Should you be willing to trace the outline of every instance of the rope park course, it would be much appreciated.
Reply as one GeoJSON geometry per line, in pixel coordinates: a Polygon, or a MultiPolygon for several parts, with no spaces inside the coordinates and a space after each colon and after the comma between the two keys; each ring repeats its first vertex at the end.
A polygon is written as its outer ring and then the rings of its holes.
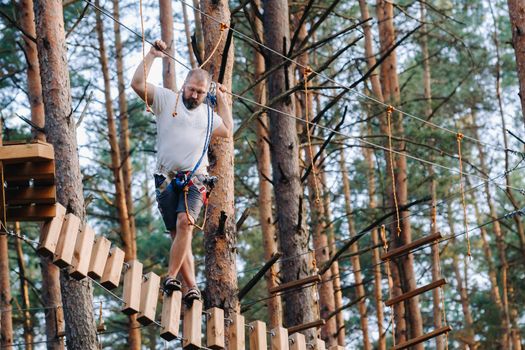
{"type": "MultiPolygon", "coordinates": [[[[45,143],[4,145],[0,150],[6,192],[2,194],[4,216],[2,223],[7,234],[19,239],[24,237],[8,232],[4,223],[10,221],[45,221],[44,228],[37,249],[38,254],[52,259],[54,264],[67,271],[74,279],[90,278],[109,292],[123,284],[123,296],[118,298],[124,305],[122,312],[128,315],[137,313],[139,322],[143,325],[156,324],[161,328],[161,337],[167,340],[180,340],[184,348],[224,349],[224,327],[232,327],[234,337],[229,340],[232,349],[243,349],[245,328],[249,334],[250,349],[267,349],[267,325],[257,320],[245,326],[243,315],[239,314],[226,319],[221,309],[215,308],[202,312],[202,302],[197,301],[190,307],[183,307],[181,300],[181,292],[163,296],[161,318],[158,322],[156,317],[160,283],[160,277],[154,273],[142,274],[142,263],[138,261],[124,262],[124,253],[119,247],[111,247],[111,242],[102,236],[96,236],[94,230],[73,214],[66,214],[66,209],[55,200],[53,148],[45,143]],[[206,320],[206,347],[201,346],[201,322],[204,313],[206,320]],[[183,334],[179,336],[179,326],[181,314],[183,315],[183,334]],[[16,177],[13,170],[16,166],[16,177]]],[[[403,247],[388,250],[388,242],[384,234],[382,241],[385,251],[381,258],[387,268],[390,261],[434,244],[438,244],[450,238],[437,233],[414,241],[403,247]]],[[[271,349],[307,349],[305,337],[298,333],[302,328],[286,329],[281,327],[270,331],[271,349]]],[[[443,289],[446,281],[442,278],[386,301],[385,305],[389,307],[435,288],[443,289]]],[[[282,293],[321,283],[320,274],[277,287],[272,293],[282,293]]],[[[411,339],[405,343],[395,344],[392,349],[402,349],[452,331],[444,319],[445,326],[417,338],[411,339]]],[[[461,160],[461,140],[465,135],[446,129],[457,135],[460,170],[445,167],[435,163],[431,164],[467,176],[479,177],[484,183],[496,181],[500,176],[493,179],[463,172],[461,160]]],[[[313,126],[336,132],[315,122],[298,118],[308,126],[313,126]]],[[[231,92],[234,96],[268,109],[272,108],[231,92]]],[[[308,91],[308,74],[304,74],[304,91],[308,91]]],[[[391,106],[387,106],[387,116],[393,111],[405,113],[391,106]]],[[[465,231],[461,234],[467,234],[478,227],[468,229],[465,212],[465,231]]],[[[390,152],[390,160],[396,152],[391,146],[382,149],[390,152]]],[[[402,221],[396,203],[396,224],[402,221]]],[[[461,181],[461,194],[465,211],[464,189],[461,181]]],[[[324,348],[323,342],[318,339],[316,346],[320,349],[324,348]]],[[[360,138],[355,137],[361,142],[383,148],[360,138]]],[[[323,321],[304,326],[318,327],[323,321]]],[[[516,211],[505,216],[518,215],[523,212],[516,211]]],[[[309,73],[321,75],[306,67],[309,73]]],[[[515,187],[504,185],[514,190],[523,191],[515,187]]],[[[282,113],[284,117],[299,118],[282,113]]],[[[343,349],[339,345],[329,349],[343,349]]],[[[221,22],[221,39],[224,28],[221,22]]],[[[313,172],[315,177],[315,166],[312,161],[313,172]]],[[[468,243],[468,254],[470,257],[470,243],[468,243]]],[[[426,161],[413,157],[417,161],[426,161]]],[[[476,142],[482,141],[469,139],[476,142]]]]}

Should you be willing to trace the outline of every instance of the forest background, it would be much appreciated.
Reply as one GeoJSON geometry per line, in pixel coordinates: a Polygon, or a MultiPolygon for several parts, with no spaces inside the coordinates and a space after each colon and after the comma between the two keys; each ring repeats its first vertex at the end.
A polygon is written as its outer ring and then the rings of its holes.
{"type": "MultiPolygon", "coordinates": [[[[448,280],[443,296],[447,321],[454,329],[447,340],[451,349],[503,349],[508,341],[515,349],[525,328],[524,295],[525,236],[519,210],[524,207],[524,119],[519,96],[519,83],[507,1],[396,1],[393,10],[398,44],[395,48],[400,97],[394,113],[400,121],[391,131],[396,151],[407,155],[408,194],[405,203],[411,203],[409,211],[413,240],[439,230],[445,238],[433,253],[429,246],[413,255],[414,278],[419,286],[431,282],[435,272],[448,280]],[[459,175],[460,163],[465,176],[459,175]]],[[[375,2],[368,2],[369,18],[363,15],[363,1],[318,1],[305,3],[289,1],[292,37],[299,19],[308,8],[298,46],[306,52],[314,72],[308,85],[311,100],[305,103],[303,69],[295,63],[289,63],[295,88],[297,132],[299,139],[299,162],[305,203],[301,209],[307,224],[310,271],[315,252],[327,248],[315,241],[319,230],[328,232],[329,255],[333,255],[353,237],[389,212],[383,223],[391,233],[397,215],[391,201],[392,176],[389,170],[389,131],[385,128],[387,104],[378,101],[371,82],[380,69],[371,72],[365,37],[369,25],[374,57],[382,62],[383,54],[375,2]],[[320,127],[305,127],[306,112],[320,127]],[[312,172],[311,157],[319,152],[312,172]]],[[[155,168],[155,120],[129,87],[132,73],[142,58],[143,43],[137,35],[121,26],[117,45],[114,22],[84,1],[67,0],[63,4],[73,116],[76,126],[87,221],[98,231],[114,242],[130,245],[147,270],[163,275],[167,268],[170,242],[156,207],[152,174],[155,168]],[[129,189],[136,242],[124,242],[119,204],[129,199],[118,196],[110,142],[121,138],[123,113],[128,116],[131,180],[129,189]],[[127,106],[124,113],[119,97],[123,94],[116,69],[121,59],[122,77],[127,106]],[[111,119],[117,126],[117,135],[111,135],[111,119]],[[104,67],[101,52],[108,58],[104,67]],[[122,56],[115,55],[119,44],[122,56]]],[[[337,324],[347,349],[376,348],[392,343],[390,310],[377,300],[389,296],[387,272],[375,253],[382,249],[378,225],[338,257],[338,271],[330,281],[341,294],[337,324]]],[[[264,242],[260,214],[260,182],[272,183],[271,173],[260,175],[259,104],[233,97],[233,114],[237,132],[234,136],[234,198],[236,230],[236,267],[239,289],[247,283],[273,253],[264,242]]],[[[4,1],[0,4],[0,105],[3,141],[31,138],[29,91],[27,80],[28,58],[21,29],[19,3],[4,1]]],[[[41,263],[32,249],[18,240],[8,240],[14,336],[21,349],[34,342],[36,348],[45,348],[46,332],[41,263]]],[[[258,1],[229,3],[236,32],[233,36],[232,92],[263,103],[253,86],[261,72],[256,65],[255,52],[262,49],[249,37],[258,40],[255,10],[258,1]]],[[[186,66],[196,66],[190,36],[194,34],[194,47],[202,51],[208,28],[198,28],[201,14],[181,1],[173,1],[174,56],[186,66]]],[[[128,319],[119,312],[121,304],[102,290],[94,287],[93,317],[103,319],[108,329],[97,340],[106,348],[127,349],[128,319]]],[[[264,279],[241,300],[240,307],[247,320],[261,319],[272,323],[268,310],[268,279],[264,279]]],[[[149,42],[161,37],[158,1],[142,2],[144,36],[149,42]]],[[[140,8],[138,1],[118,1],[120,21],[137,33],[141,33],[140,8]]],[[[429,332],[436,323],[436,296],[429,292],[420,298],[423,329],[429,332]]],[[[204,235],[200,230],[193,237],[200,288],[206,289],[204,235]]],[[[164,348],[155,326],[140,328],[141,347],[151,349],[164,348]]],[[[38,240],[39,230],[36,224],[22,223],[11,228],[38,240]]],[[[162,86],[162,61],[157,59],[148,81],[162,86]]],[[[180,88],[187,70],[175,62],[175,85],[180,88]]],[[[102,1],[97,5],[111,14],[116,2],[102,1]]],[[[432,341],[431,348],[444,346],[432,341]]],[[[312,300],[323,308],[323,301],[312,300]]]]}

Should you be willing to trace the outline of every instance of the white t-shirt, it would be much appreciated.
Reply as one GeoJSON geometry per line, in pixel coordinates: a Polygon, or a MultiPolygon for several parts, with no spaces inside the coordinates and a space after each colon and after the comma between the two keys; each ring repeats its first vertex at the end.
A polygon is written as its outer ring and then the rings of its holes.
{"type": "MultiPolygon", "coordinates": [[[[192,110],[188,110],[184,104],[182,98],[182,93],[177,104],[177,100],[177,94],[171,90],[156,85],[152,109],[157,118],[157,172],[165,174],[170,171],[192,171],[202,154],[205,142],[208,119],[208,109],[206,101],[192,110]],[[174,118],[173,114],[176,103],[177,107],[177,114],[174,118]]],[[[205,173],[208,165],[208,157],[206,152],[196,173],[205,173]]],[[[212,130],[216,130],[222,123],[222,119],[217,113],[213,112],[213,121],[212,130]]]]}

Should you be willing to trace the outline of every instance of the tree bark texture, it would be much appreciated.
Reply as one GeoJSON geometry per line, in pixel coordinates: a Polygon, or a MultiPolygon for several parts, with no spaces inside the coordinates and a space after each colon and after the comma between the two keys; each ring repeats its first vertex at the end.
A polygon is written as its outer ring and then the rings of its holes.
{"type": "MultiPolygon", "coordinates": [[[[8,348],[13,344],[13,335],[12,312],[12,306],[11,304],[12,300],[10,279],[9,272],[8,235],[2,234],[0,236],[0,311],[2,309],[0,323],[0,346],[8,348]]],[[[4,221],[3,214],[2,212],[2,221],[4,221]]]]}
{"type": "MultiPolygon", "coordinates": [[[[372,345],[369,338],[368,320],[366,302],[365,296],[366,297],[361,270],[361,264],[359,255],[356,253],[360,250],[357,241],[349,247],[349,251],[352,255],[351,260],[356,288],[356,298],[361,300],[358,303],[358,310],[360,317],[361,330],[363,334],[363,350],[372,350],[372,345]]],[[[344,196],[345,200],[345,211],[348,223],[350,237],[354,237],[356,233],[352,215],[351,196],[350,183],[346,166],[346,157],[343,149],[340,150],[340,165],[344,196]]]]}
{"type": "MultiPolygon", "coordinates": [[[[206,307],[216,306],[224,309],[227,315],[239,311],[238,291],[236,261],[236,253],[237,237],[234,206],[234,157],[233,138],[213,138],[208,153],[210,164],[209,170],[211,175],[217,176],[219,180],[209,200],[208,219],[206,223],[204,240],[206,255],[205,262],[206,266],[205,273],[207,284],[205,294],[206,307]]],[[[230,9],[226,0],[215,1],[209,0],[201,0],[200,7],[202,11],[228,25],[230,24],[230,9]]],[[[202,24],[205,34],[205,57],[207,58],[219,40],[220,34],[220,25],[206,16],[202,16],[202,24]]],[[[226,31],[219,48],[204,69],[208,70],[216,82],[218,78],[225,42],[226,31]]],[[[223,85],[230,91],[232,83],[233,55],[233,42],[229,49],[224,75],[223,85]]]]}
{"type": "MultiPolygon", "coordinates": [[[[268,261],[277,250],[277,240],[272,209],[272,185],[268,179],[271,179],[271,164],[269,138],[269,126],[267,113],[263,113],[258,117],[256,130],[257,136],[257,155],[259,178],[259,196],[258,200],[259,216],[263,237],[264,253],[265,261],[268,261]]],[[[282,325],[282,311],[281,296],[275,295],[267,301],[269,325],[272,329],[282,325]]],[[[254,50],[255,81],[265,72],[265,66],[264,57],[256,50],[254,50]]],[[[266,284],[268,290],[277,286],[277,281],[278,263],[275,263],[265,275],[266,284]]],[[[254,90],[256,101],[263,105],[267,104],[266,91],[266,84],[262,82],[256,86],[254,90]]],[[[252,17],[259,37],[263,39],[263,28],[262,23],[255,14],[252,17]]],[[[258,10],[260,6],[260,0],[255,0],[253,4],[256,4],[258,10]]]]}
{"type": "MultiPolygon", "coordinates": [[[[120,30],[120,26],[115,20],[114,24],[115,48],[117,75],[118,99],[119,113],[118,117],[120,129],[119,140],[119,152],[121,161],[122,175],[128,218],[130,229],[130,252],[131,250],[130,258],[135,259],[137,254],[136,239],[136,226],[132,190],[132,165],[130,151],[130,142],[129,119],[128,108],[124,78],[124,65],[122,43],[120,30]]],[[[120,20],[120,13],[118,0],[113,0],[113,15],[115,19],[120,20]]]]}
{"type": "MultiPolygon", "coordinates": [[[[166,51],[171,57],[166,56],[162,58],[163,74],[163,86],[174,91],[177,91],[175,63],[172,57],[175,55],[175,45],[173,29],[173,19],[172,0],[159,0],[160,23],[161,27],[161,38],[167,45],[166,51]]],[[[186,5],[182,4],[183,8],[186,5]]]]}
{"type": "MultiPolygon", "coordinates": [[[[69,77],[67,63],[67,50],[65,40],[62,5],[60,0],[40,0],[35,2],[35,12],[38,54],[41,73],[41,79],[46,117],[46,132],[48,140],[54,145],[56,170],[57,201],[66,207],[68,212],[74,213],[83,221],[85,214],[80,168],[78,159],[75,129],[75,121],[72,115],[69,77]]],[[[97,348],[96,332],[92,304],[92,287],[89,281],[79,282],[70,278],[64,272],[61,276],[61,283],[68,348],[83,350],[97,348]]]]}
{"type": "Polygon", "coordinates": [[[184,24],[186,41],[188,49],[188,55],[192,69],[197,68],[197,64],[193,50],[191,41],[190,22],[189,22],[187,6],[185,4],[181,4],[182,8],[183,20],[184,24]]]}
{"type": "MultiPolygon", "coordinates": [[[[129,117],[123,72],[124,72],[124,64],[120,29],[120,25],[115,21],[113,26],[115,41],[115,52],[117,75],[119,117],[118,117],[120,129],[118,149],[119,149],[120,166],[121,170],[124,195],[129,227],[129,248],[127,260],[133,260],[137,258],[136,235],[136,228],[132,190],[131,186],[132,182],[132,167],[130,151],[129,117]]],[[[141,346],[141,336],[140,325],[137,321],[137,314],[129,315],[128,334],[128,342],[130,350],[139,350],[141,346]]],[[[113,0],[113,15],[115,19],[120,20],[119,0],[113,0]]],[[[118,186],[116,180],[114,185],[118,186]]],[[[102,38],[102,47],[104,43],[102,38]]]]}
{"type": "MultiPolygon", "coordinates": [[[[423,334],[423,327],[419,304],[419,297],[410,298],[406,303],[399,303],[394,306],[396,329],[396,341],[400,343],[406,340],[414,338],[423,334]]],[[[402,206],[407,203],[408,193],[408,182],[406,158],[404,154],[399,154],[395,160],[391,163],[390,159],[394,153],[385,152],[387,164],[387,173],[389,177],[387,183],[387,190],[389,194],[391,207],[395,208],[394,196],[397,196],[397,205],[402,206]],[[395,181],[396,192],[395,194],[391,186],[391,181],[395,181]],[[394,175],[392,179],[392,163],[394,167],[394,175]]],[[[417,288],[413,266],[413,254],[408,254],[390,262],[394,286],[393,293],[394,297],[417,288]]],[[[397,70],[397,58],[394,50],[381,64],[380,73],[381,84],[384,101],[395,106],[400,103],[400,94],[397,70]]],[[[382,0],[377,0],[377,13],[379,25],[379,38],[381,46],[381,52],[385,52],[395,44],[395,30],[393,20],[393,3],[382,0]]],[[[391,225],[391,248],[399,247],[411,242],[411,229],[409,217],[409,211],[399,211],[401,233],[397,234],[397,223],[391,225]]],[[[403,137],[404,133],[401,115],[397,113],[392,113],[392,134],[398,137],[403,137]]],[[[398,142],[393,145],[395,150],[405,150],[404,142],[398,142]]],[[[382,131],[387,133],[386,120],[382,118],[381,123],[382,131]]],[[[419,344],[412,347],[416,350],[423,350],[423,344],[419,344]]]]}
{"type": "MultiPolygon", "coordinates": [[[[281,278],[283,283],[303,278],[309,276],[311,271],[308,255],[308,234],[305,229],[304,218],[302,214],[305,204],[302,194],[299,171],[299,152],[295,121],[276,111],[270,111],[270,133],[273,179],[276,205],[279,239],[284,261],[281,265],[281,278]]],[[[266,45],[280,53],[289,45],[289,26],[288,5],[286,1],[280,0],[264,0],[263,4],[264,14],[264,32],[266,45]]],[[[314,297],[311,288],[302,288],[283,295],[284,309],[284,326],[288,327],[313,321],[316,313],[311,301],[314,297]]],[[[270,75],[268,81],[269,100],[273,100],[278,95],[287,90],[286,84],[292,81],[291,71],[287,69],[280,69],[270,75]]],[[[271,107],[284,113],[295,115],[294,107],[290,98],[274,102],[271,107]]],[[[268,63],[270,67],[281,63],[282,58],[273,53],[268,52],[268,63]]],[[[316,331],[310,330],[305,332],[309,342],[315,337],[316,331]]]]}
{"type": "Polygon", "coordinates": [[[516,59],[516,63],[519,82],[519,94],[522,108],[522,112],[524,119],[524,126],[525,124],[525,3],[521,0],[507,0],[512,32],[512,43],[514,48],[516,59]]]}

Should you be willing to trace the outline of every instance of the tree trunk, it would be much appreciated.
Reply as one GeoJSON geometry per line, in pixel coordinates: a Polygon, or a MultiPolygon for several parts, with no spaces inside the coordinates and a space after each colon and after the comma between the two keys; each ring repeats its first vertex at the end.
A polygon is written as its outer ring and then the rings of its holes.
{"type": "MultiPolygon", "coordinates": [[[[257,156],[259,176],[259,196],[258,200],[259,216],[263,238],[265,261],[268,261],[277,250],[276,232],[274,224],[274,219],[272,211],[272,184],[267,179],[271,179],[271,166],[268,124],[268,118],[265,112],[258,118],[256,131],[257,135],[257,156]]],[[[267,301],[269,323],[272,329],[282,325],[282,311],[281,296],[275,295],[267,301]]],[[[254,79],[258,80],[265,70],[265,65],[264,58],[258,51],[254,50],[254,60],[255,74],[254,79]]],[[[270,289],[277,286],[277,277],[278,265],[276,262],[265,275],[268,294],[270,289]]],[[[256,101],[263,105],[267,104],[266,91],[266,84],[262,82],[255,87],[254,92],[256,101]]],[[[255,27],[257,31],[258,37],[263,38],[263,30],[262,23],[255,14],[251,17],[255,22],[255,27]]],[[[254,3],[258,10],[260,6],[260,0],[254,0],[254,3]]]]}
{"type": "MultiPolygon", "coordinates": [[[[337,260],[333,262],[331,269],[331,273],[333,277],[334,306],[336,310],[341,310],[336,313],[337,337],[337,345],[345,347],[345,328],[344,315],[342,309],[343,305],[343,297],[340,274],[339,265],[337,260]]],[[[325,192],[323,196],[323,202],[326,221],[327,223],[326,228],[328,240],[328,244],[330,248],[330,253],[331,255],[335,253],[337,249],[335,242],[335,237],[334,228],[332,222],[332,215],[330,207],[330,193],[325,192]]],[[[320,174],[322,186],[323,188],[327,188],[326,172],[321,170],[320,174]]]]}
{"type": "MultiPolygon", "coordinates": [[[[195,39],[198,52],[199,56],[200,57],[204,59],[204,40],[202,26],[202,21],[200,12],[198,10],[200,9],[200,5],[199,0],[192,0],[193,2],[194,11],[195,35],[195,39]]],[[[187,6],[184,4],[182,4],[182,6],[187,6]]]]}
{"type": "MultiPolygon", "coordinates": [[[[114,25],[115,46],[117,73],[119,116],[118,118],[120,127],[119,142],[119,155],[121,160],[122,180],[128,218],[130,234],[128,245],[130,246],[128,260],[136,259],[137,255],[136,238],[136,228],[132,190],[131,186],[132,182],[132,167],[130,149],[130,144],[129,119],[125,86],[123,71],[124,71],[124,66],[120,28],[120,26],[115,20],[114,25]]],[[[137,314],[129,316],[128,336],[129,350],[139,350],[141,346],[141,338],[140,325],[137,321],[137,314]]],[[[113,0],[113,16],[117,21],[120,18],[119,1],[113,0]]]]}
{"type": "MultiPolygon", "coordinates": [[[[270,127],[272,166],[275,197],[280,246],[283,253],[283,260],[281,267],[283,284],[284,283],[310,276],[310,270],[308,254],[308,234],[305,229],[303,211],[304,205],[300,181],[298,156],[299,152],[295,121],[274,111],[269,111],[270,127]]],[[[280,0],[265,0],[263,3],[265,44],[279,53],[289,44],[289,26],[288,5],[286,1],[280,0]]],[[[284,326],[288,327],[305,323],[314,320],[316,312],[312,304],[313,297],[312,288],[302,288],[283,295],[284,305],[284,326]]],[[[286,81],[292,81],[292,76],[290,70],[280,69],[270,75],[268,81],[269,100],[273,100],[278,95],[286,90],[286,81]]],[[[284,99],[273,103],[271,107],[284,113],[295,115],[294,107],[291,99],[284,99]]],[[[268,53],[268,66],[274,66],[282,63],[282,58],[272,53],[268,53]]],[[[308,341],[312,341],[316,336],[317,331],[309,330],[305,332],[308,341]]]]}
{"type": "MultiPolygon", "coordinates": [[[[69,212],[73,213],[83,220],[85,213],[80,168],[78,159],[75,129],[75,121],[71,113],[71,100],[63,19],[62,2],[58,0],[40,0],[35,2],[35,12],[38,53],[41,73],[41,79],[46,116],[46,131],[49,141],[54,145],[56,170],[57,201],[66,207],[69,212]]],[[[68,349],[75,349],[84,350],[97,348],[96,329],[93,316],[91,283],[86,281],[79,282],[70,278],[65,272],[61,277],[61,283],[68,349]]]]}
{"type": "MultiPolygon", "coordinates": [[[[213,138],[208,153],[210,164],[210,173],[218,177],[219,181],[210,198],[208,211],[209,219],[206,223],[204,240],[206,255],[205,263],[206,265],[205,274],[207,282],[205,299],[207,307],[216,306],[224,309],[227,315],[239,311],[238,291],[236,261],[236,252],[237,238],[234,205],[234,159],[233,138],[213,138]]],[[[230,24],[230,12],[227,0],[214,1],[208,0],[201,0],[201,7],[202,11],[228,25],[230,24]]],[[[206,34],[205,38],[205,48],[207,58],[220,38],[220,25],[206,16],[202,16],[202,25],[206,34]]],[[[205,68],[212,74],[214,81],[217,81],[224,48],[225,40],[223,40],[217,51],[205,68]]],[[[231,92],[234,49],[232,44],[228,52],[228,58],[225,68],[223,85],[231,92]]]]}
{"type": "Polygon", "coordinates": [[[525,3],[520,0],[508,0],[509,13],[512,32],[512,43],[514,48],[516,59],[516,63],[519,82],[520,87],[519,92],[524,120],[525,124],[525,3]]]}
{"type": "MultiPolygon", "coordinates": [[[[172,0],[159,0],[160,21],[161,27],[161,39],[166,43],[167,47],[165,51],[171,56],[170,57],[166,56],[162,58],[163,74],[163,86],[174,91],[177,91],[175,62],[172,58],[175,54],[175,44],[173,30],[173,19],[172,0]]],[[[182,4],[183,8],[186,5],[182,4]]]]}
{"type": "MultiPolygon", "coordinates": [[[[13,343],[12,305],[11,304],[12,300],[11,291],[9,262],[8,245],[8,236],[5,234],[0,234],[0,310],[2,311],[0,315],[0,347],[10,348],[13,343]]],[[[5,224],[5,207],[2,208],[1,219],[2,223],[5,224]]],[[[2,144],[1,135],[3,134],[0,132],[0,145],[2,144]]],[[[3,127],[0,122],[0,130],[3,127]]],[[[0,170],[3,171],[3,166],[0,170]]],[[[1,230],[4,231],[3,227],[1,230]]]]}
{"type": "MultiPolygon", "coordinates": [[[[20,296],[22,300],[22,307],[23,311],[22,315],[23,321],[23,328],[24,332],[23,335],[25,346],[25,350],[33,350],[33,344],[32,344],[34,337],[33,329],[32,318],[30,311],[29,287],[27,282],[26,269],[23,250],[22,245],[22,241],[19,239],[14,240],[17,257],[18,269],[19,273],[20,292],[20,296]]],[[[15,229],[17,234],[20,235],[20,226],[19,222],[15,222],[15,229]]]]}
{"type": "MultiPolygon", "coordinates": [[[[396,340],[400,343],[408,339],[414,338],[423,334],[422,320],[419,307],[419,298],[415,296],[404,303],[397,303],[394,308],[396,323],[396,340]]],[[[391,163],[390,158],[394,155],[385,151],[387,163],[387,174],[392,174],[392,163],[395,171],[394,178],[389,177],[389,182],[395,181],[396,192],[388,185],[387,189],[390,195],[391,208],[395,207],[395,196],[397,196],[397,206],[402,206],[407,203],[408,193],[408,183],[406,157],[403,153],[405,147],[404,142],[397,142],[393,147],[402,152],[395,161],[391,163]]],[[[394,287],[393,293],[394,297],[417,288],[413,266],[413,255],[409,254],[390,262],[394,287]]],[[[395,106],[400,103],[400,95],[397,71],[397,60],[395,50],[383,61],[380,71],[382,90],[384,101],[395,106]]],[[[385,52],[395,44],[395,31],[393,21],[393,3],[382,0],[377,0],[377,11],[379,26],[379,36],[381,47],[381,52],[385,52]]],[[[411,242],[411,229],[409,217],[409,211],[399,211],[401,232],[397,232],[397,226],[395,222],[391,227],[391,248],[399,247],[411,242]]],[[[393,128],[392,133],[399,137],[403,137],[404,133],[401,115],[397,113],[392,113],[392,124],[393,128]]],[[[381,124],[382,130],[386,133],[386,121],[382,119],[381,124]]],[[[423,344],[412,347],[416,350],[423,349],[423,344]]]]}
{"type": "MultiPolygon", "coordinates": [[[[377,350],[386,350],[386,332],[383,326],[384,318],[382,288],[382,275],[381,268],[382,262],[380,259],[380,248],[375,248],[373,251],[373,256],[374,286],[374,292],[376,304],[376,311],[378,335],[377,350]]],[[[376,200],[376,189],[374,165],[374,161],[372,151],[370,148],[364,147],[363,152],[367,165],[369,203],[368,207],[373,210],[377,207],[376,200]]],[[[380,233],[378,229],[374,229],[371,233],[373,245],[376,246],[380,243],[380,233]]],[[[368,134],[371,134],[371,123],[369,118],[366,128],[368,134]]]]}
{"type": "Polygon", "coordinates": [[[185,4],[181,4],[182,9],[184,26],[185,30],[185,34],[188,50],[188,55],[192,69],[197,68],[197,64],[193,50],[191,40],[190,23],[188,17],[187,11],[187,7],[185,4]]]}
{"type": "MultiPolygon", "coordinates": [[[[363,333],[363,350],[371,350],[372,346],[369,339],[368,320],[365,296],[365,290],[363,284],[363,280],[361,272],[361,267],[359,255],[357,255],[359,248],[358,242],[357,241],[349,247],[349,253],[352,254],[351,260],[354,273],[354,278],[356,286],[356,298],[361,300],[358,303],[358,308],[360,319],[361,329],[363,333]]],[[[341,148],[340,155],[340,165],[344,196],[345,200],[345,213],[347,217],[350,237],[354,237],[356,234],[352,215],[350,183],[346,167],[344,150],[341,148]]]]}
{"type": "MultiPolygon", "coordinates": [[[[465,285],[460,269],[458,255],[455,251],[452,255],[452,265],[456,281],[456,286],[460,299],[464,321],[463,330],[457,330],[457,337],[460,341],[463,349],[475,350],[478,346],[474,338],[473,324],[473,320],[469,302],[468,290],[465,285]]],[[[447,204],[447,217],[451,238],[456,236],[452,206],[449,201],[447,204]]],[[[451,245],[455,247],[455,237],[451,241],[451,245]]],[[[468,278],[465,275],[465,280],[468,278]]]]}
{"type": "MultiPolygon", "coordinates": [[[[25,55],[27,59],[28,69],[27,73],[28,81],[28,97],[31,108],[31,119],[34,124],[42,128],[45,128],[45,117],[44,106],[42,96],[42,86],[40,78],[40,67],[38,59],[38,51],[35,43],[23,35],[25,55]]],[[[54,307],[62,304],[62,300],[60,290],[60,276],[58,267],[53,264],[46,258],[42,258],[40,262],[41,271],[43,279],[43,289],[48,287],[49,291],[43,293],[44,307],[54,307]]],[[[47,339],[52,342],[47,344],[48,350],[60,350],[64,348],[62,338],[56,338],[57,332],[63,331],[63,313],[61,308],[55,311],[49,312],[45,312],[46,330],[47,339]],[[58,323],[54,314],[58,314],[58,323]]],[[[19,21],[21,26],[25,32],[36,38],[35,21],[35,17],[32,0],[23,0],[18,3],[19,21]]],[[[46,136],[43,132],[33,129],[33,138],[43,141],[46,141],[46,136]]]]}
{"type": "MultiPolygon", "coordinates": [[[[378,330],[379,335],[378,344],[378,350],[386,350],[386,334],[383,330],[383,322],[384,318],[381,283],[382,277],[381,270],[379,249],[374,249],[373,253],[374,267],[375,291],[374,289],[376,303],[378,330]]],[[[376,206],[376,201],[375,197],[376,189],[374,177],[374,164],[371,150],[365,147],[363,150],[368,167],[368,177],[369,207],[373,210],[376,206]]],[[[363,26],[365,41],[365,56],[367,60],[367,67],[370,69],[376,65],[376,60],[373,47],[372,25],[367,21],[363,26]]],[[[374,97],[381,102],[383,101],[383,95],[378,74],[375,73],[370,76],[370,80],[374,97]]],[[[359,4],[361,13],[361,21],[370,18],[366,0],[359,0],[359,4]]],[[[372,232],[372,239],[375,246],[379,243],[379,232],[377,229],[372,232]]],[[[368,133],[371,134],[371,124],[369,121],[367,124],[368,133]]]]}

